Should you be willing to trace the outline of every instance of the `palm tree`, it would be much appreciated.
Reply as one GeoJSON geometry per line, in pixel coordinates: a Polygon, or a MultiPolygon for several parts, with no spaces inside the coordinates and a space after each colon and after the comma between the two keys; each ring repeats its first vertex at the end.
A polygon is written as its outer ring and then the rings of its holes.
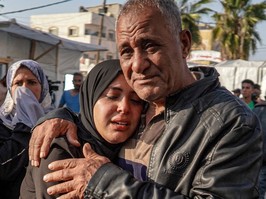
{"type": "Polygon", "coordinates": [[[251,0],[219,0],[223,8],[224,12],[222,13],[215,13],[213,17],[216,22],[216,26],[213,31],[213,39],[220,44],[221,51],[223,59],[241,59],[248,60],[250,51],[254,54],[257,48],[257,42],[261,42],[261,38],[256,30],[256,26],[260,21],[266,20],[266,16],[265,12],[266,8],[266,0],[260,3],[254,4],[251,3],[251,0]]]}
{"type": "Polygon", "coordinates": [[[201,38],[199,30],[199,22],[203,14],[208,14],[214,10],[202,6],[205,4],[207,4],[213,2],[213,0],[198,0],[194,2],[191,2],[191,0],[178,0],[177,3],[180,9],[182,22],[182,28],[187,29],[189,29],[192,34],[192,42],[197,45],[200,45],[201,43],[201,38]]]}

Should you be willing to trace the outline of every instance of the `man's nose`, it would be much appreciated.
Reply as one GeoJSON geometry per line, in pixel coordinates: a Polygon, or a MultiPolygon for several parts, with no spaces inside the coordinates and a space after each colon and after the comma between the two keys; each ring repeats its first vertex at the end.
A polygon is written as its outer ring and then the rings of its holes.
{"type": "Polygon", "coordinates": [[[146,55],[144,54],[146,53],[136,52],[133,57],[132,64],[132,71],[136,72],[137,73],[143,73],[148,67],[149,69],[150,63],[146,55]]]}

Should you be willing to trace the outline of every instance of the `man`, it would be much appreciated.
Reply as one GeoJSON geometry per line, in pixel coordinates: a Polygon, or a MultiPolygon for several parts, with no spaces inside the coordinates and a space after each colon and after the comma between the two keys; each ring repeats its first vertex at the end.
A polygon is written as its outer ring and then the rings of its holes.
{"type": "Polygon", "coordinates": [[[232,90],[232,92],[236,97],[240,97],[241,91],[239,88],[235,88],[237,89],[232,90]]]}
{"type": "MultiPolygon", "coordinates": [[[[238,99],[225,89],[220,86],[216,69],[209,67],[203,67],[188,69],[186,59],[191,47],[191,36],[189,31],[181,29],[181,21],[178,9],[173,0],[128,0],[118,17],[116,28],[118,49],[123,72],[128,83],[142,99],[149,101],[151,105],[147,112],[146,128],[127,142],[121,150],[117,164],[128,171],[123,170],[104,157],[98,155],[92,151],[88,145],[84,146],[84,158],[57,161],[50,164],[49,168],[55,172],[44,176],[45,182],[56,181],[66,181],[48,189],[48,194],[64,193],[63,198],[181,198],[256,198],[258,194],[256,183],[262,160],[262,135],[257,117],[238,99]]],[[[44,125],[37,127],[33,133],[30,145],[30,159],[38,166],[38,155],[40,151],[43,158],[46,154],[49,143],[45,141],[41,148],[40,142],[59,134],[48,132],[46,137],[40,135],[46,128],[54,128],[62,129],[63,134],[71,131],[74,127],[70,122],[66,122],[68,126],[62,125],[63,121],[59,119],[48,120],[57,124],[52,127],[44,125]]],[[[69,140],[73,143],[73,138],[69,140]]]]}
{"type": "Polygon", "coordinates": [[[59,108],[64,106],[65,105],[74,112],[77,113],[79,113],[80,109],[79,100],[79,93],[80,87],[82,83],[83,79],[83,75],[80,73],[77,72],[73,74],[73,78],[72,83],[73,81],[74,88],[70,90],[64,91],[59,104],[59,108]]]}
{"type": "Polygon", "coordinates": [[[259,104],[265,102],[260,96],[261,96],[261,86],[258,84],[254,84],[254,88],[253,95],[252,95],[256,104],[259,104]]]}
{"type": "Polygon", "coordinates": [[[241,82],[242,86],[241,92],[242,94],[242,98],[241,98],[247,105],[251,110],[253,110],[255,106],[255,103],[252,98],[252,94],[254,93],[254,83],[253,81],[249,79],[246,79],[241,82]]]}

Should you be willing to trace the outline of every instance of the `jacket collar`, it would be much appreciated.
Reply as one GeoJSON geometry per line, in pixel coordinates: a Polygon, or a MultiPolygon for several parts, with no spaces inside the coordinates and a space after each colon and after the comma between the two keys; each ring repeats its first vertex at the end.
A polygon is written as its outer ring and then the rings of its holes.
{"type": "Polygon", "coordinates": [[[200,71],[203,75],[203,78],[184,88],[173,93],[169,95],[166,99],[165,117],[166,121],[168,120],[170,116],[170,112],[175,111],[175,112],[184,108],[189,104],[191,103],[205,94],[208,93],[218,87],[220,87],[220,83],[218,78],[219,74],[215,68],[211,67],[205,67],[199,66],[201,67],[194,67],[190,68],[191,73],[195,72],[199,73],[200,71]]]}

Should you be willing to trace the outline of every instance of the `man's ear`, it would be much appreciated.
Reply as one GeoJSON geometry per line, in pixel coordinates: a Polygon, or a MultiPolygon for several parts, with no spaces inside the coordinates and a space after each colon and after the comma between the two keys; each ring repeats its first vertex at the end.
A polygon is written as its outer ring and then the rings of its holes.
{"type": "Polygon", "coordinates": [[[182,56],[185,60],[189,54],[190,50],[191,50],[191,46],[192,40],[191,34],[189,30],[182,30],[180,33],[180,40],[182,44],[182,56]]]}

